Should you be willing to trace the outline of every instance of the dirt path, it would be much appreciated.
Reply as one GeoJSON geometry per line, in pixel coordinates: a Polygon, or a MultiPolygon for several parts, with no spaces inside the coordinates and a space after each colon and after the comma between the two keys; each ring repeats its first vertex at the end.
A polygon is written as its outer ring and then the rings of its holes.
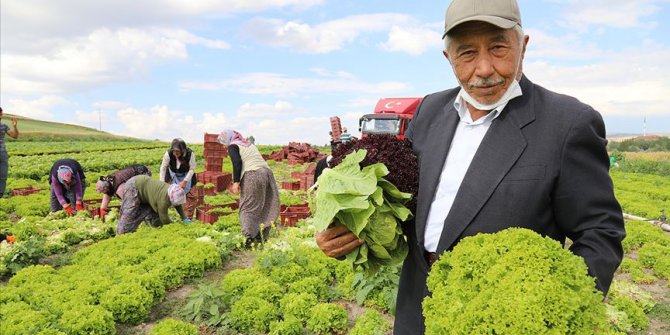
{"type": "MultiPolygon", "coordinates": [[[[246,268],[252,266],[256,256],[254,252],[248,250],[234,251],[229,261],[225,263],[222,267],[206,272],[202,278],[197,278],[187,282],[179,288],[166,292],[165,299],[152,308],[151,312],[147,321],[134,326],[123,325],[117,324],[117,335],[143,335],[148,334],[156,323],[164,318],[173,317],[179,317],[180,311],[187,302],[189,294],[195,290],[201,284],[219,283],[225,275],[232,270],[240,268],[246,268]]],[[[200,333],[204,335],[215,334],[205,328],[201,328],[200,333]]]]}

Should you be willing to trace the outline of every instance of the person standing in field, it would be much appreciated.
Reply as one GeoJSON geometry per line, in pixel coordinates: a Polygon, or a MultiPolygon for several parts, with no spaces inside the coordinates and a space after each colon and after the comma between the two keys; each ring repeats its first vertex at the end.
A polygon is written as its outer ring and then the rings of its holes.
{"type": "Polygon", "coordinates": [[[183,222],[190,223],[194,211],[197,198],[195,194],[191,191],[192,187],[196,185],[197,181],[195,173],[196,166],[195,153],[186,145],[185,141],[180,138],[175,138],[172,142],[169,150],[164,154],[159,171],[159,179],[169,184],[177,184],[187,193],[187,199],[184,206],[179,205],[175,207],[183,222]]]}
{"type": "Polygon", "coordinates": [[[233,167],[233,183],[230,191],[235,194],[240,194],[240,202],[239,207],[241,228],[247,239],[247,247],[267,236],[272,224],[278,217],[280,208],[279,195],[274,175],[254,144],[252,144],[237,131],[230,129],[225,129],[217,138],[218,143],[228,146],[228,151],[233,167]],[[261,226],[264,227],[261,233],[261,226]]]}
{"type": "Polygon", "coordinates": [[[122,201],[119,213],[119,217],[117,225],[117,235],[133,232],[137,230],[139,226],[143,221],[147,224],[153,227],[157,227],[171,223],[168,213],[168,209],[173,206],[178,206],[184,204],[186,200],[186,195],[184,189],[177,184],[170,184],[154,179],[147,175],[139,175],[129,179],[123,186],[122,201]]]}
{"type": "Polygon", "coordinates": [[[11,128],[5,124],[1,123],[3,115],[2,109],[0,106],[0,198],[2,198],[6,190],[6,186],[8,175],[8,160],[9,156],[6,148],[5,141],[5,134],[17,140],[19,133],[17,126],[17,120],[13,117],[11,118],[12,128],[11,128]]]}
{"type": "Polygon", "coordinates": [[[73,159],[60,159],[53,164],[50,172],[49,181],[51,188],[50,209],[52,213],[61,210],[65,210],[69,215],[73,215],[77,211],[83,210],[83,195],[86,187],[84,171],[79,163],[73,159]]]}
{"type": "MultiPolygon", "coordinates": [[[[614,196],[607,151],[605,126],[601,115],[591,107],[571,97],[550,91],[530,81],[522,72],[522,65],[529,37],[523,33],[519,8],[515,0],[453,0],[446,12],[443,51],[460,87],[427,95],[417,110],[406,134],[419,161],[419,185],[416,215],[407,228],[409,253],[403,264],[398,289],[394,334],[422,334],[425,330],[421,303],[428,293],[426,280],[432,264],[446,251],[453,249],[463,238],[481,233],[495,233],[511,227],[527,228],[561,243],[571,240],[570,251],[583,258],[598,290],[606,294],[623,256],[622,241],[626,235],[621,207],[614,196]]],[[[318,246],[330,257],[345,255],[363,243],[342,225],[335,225],[316,236],[318,246]]]]}
{"type": "Polygon", "coordinates": [[[123,194],[123,185],[131,178],[138,175],[146,175],[151,176],[151,172],[148,167],[141,165],[133,165],[106,176],[101,176],[96,183],[95,188],[96,192],[104,194],[102,200],[100,207],[100,219],[104,221],[104,217],[107,212],[107,208],[112,196],[116,196],[120,200],[123,194]]]}

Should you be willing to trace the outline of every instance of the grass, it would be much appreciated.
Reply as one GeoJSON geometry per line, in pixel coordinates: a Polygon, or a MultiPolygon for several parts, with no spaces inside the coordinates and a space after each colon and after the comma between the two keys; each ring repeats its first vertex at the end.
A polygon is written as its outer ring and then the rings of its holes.
{"type": "MultiPolygon", "coordinates": [[[[64,140],[73,140],[84,141],[106,139],[124,140],[122,139],[135,140],[127,137],[118,136],[91,128],[76,125],[54,122],[38,120],[8,114],[4,114],[2,122],[11,126],[11,118],[15,117],[18,122],[17,126],[19,131],[19,138],[15,141],[41,141],[64,140]]],[[[15,139],[8,139],[9,142],[15,139]]]]}

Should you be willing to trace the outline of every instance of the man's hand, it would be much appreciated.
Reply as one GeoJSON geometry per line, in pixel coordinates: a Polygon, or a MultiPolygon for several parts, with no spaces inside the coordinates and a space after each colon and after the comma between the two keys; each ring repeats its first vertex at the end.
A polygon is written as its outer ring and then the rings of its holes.
{"type": "Polygon", "coordinates": [[[76,202],[76,203],[75,207],[76,211],[83,211],[84,209],[82,202],[76,202]]]}
{"type": "Polygon", "coordinates": [[[12,125],[15,129],[17,126],[17,119],[13,117],[14,118],[11,118],[12,125]]]}
{"type": "Polygon", "coordinates": [[[234,183],[233,183],[230,190],[232,194],[239,194],[240,192],[240,183],[238,182],[234,183]]]}
{"type": "Polygon", "coordinates": [[[106,214],[107,213],[106,208],[102,208],[101,206],[100,211],[100,215],[99,215],[101,220],[104,221],[104,217],[106,214]]]}
{"type": "Polygon", "coordinates": [[[68,215],[73,215],[75,214],[75,210],[69,205],[71,204],[66,204],[61,207],[63,207],[63,211],[64,209],[68,215]]]}
{"type": "Polygon", "coordinates": [[[182,180],[179,184],[179,186],[183,189],[185,189],[187,185],[187,180],[183,179],[185,180],[182,180]]]}
{"type": "Polygon", "coordinates": [[[360,239],[345,226],[338,223],[324,231],[316,234],[316,242],[320,249],[329,257],[337,258],[346,255],[364,243],[364,240],[360,239]]]}

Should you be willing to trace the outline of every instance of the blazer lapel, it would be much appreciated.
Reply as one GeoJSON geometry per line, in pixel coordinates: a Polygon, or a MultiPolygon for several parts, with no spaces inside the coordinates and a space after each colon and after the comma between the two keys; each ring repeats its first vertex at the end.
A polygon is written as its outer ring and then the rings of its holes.
{"type": "MultiPolygon", "coordinates": [[[[526,147],[527,143],[520,129],[533,120],[534,116],[530,102],[532,101],[532,90],[531,83],[524,77],[521,82],[523,94],[518,100],[510,102],[500,116],[494,120],[478,149],[469,167],[445,222],[438,246],[437,252],[440,253],[451,248],[465,228],[471,223],[477,214],[486,203],[500,182],[512,167],[526,147]]],[[[435,185],[431,191],[434,192],[435,185]]]]}
{"type": "Polygon", "coordinates": [[[450,99],[444,106],[440,113],[428,129],[429,135],[426,137],[433,140],[426,144],[422,152],[419,176],[420,180],[416,214],[415,226],[418,245],[423,249],[423,242],[427,218],[429,211],[446,159],[453,137],[454,133],[459,121],[458,113],[453,106],[454,99],[450,99]]]}

